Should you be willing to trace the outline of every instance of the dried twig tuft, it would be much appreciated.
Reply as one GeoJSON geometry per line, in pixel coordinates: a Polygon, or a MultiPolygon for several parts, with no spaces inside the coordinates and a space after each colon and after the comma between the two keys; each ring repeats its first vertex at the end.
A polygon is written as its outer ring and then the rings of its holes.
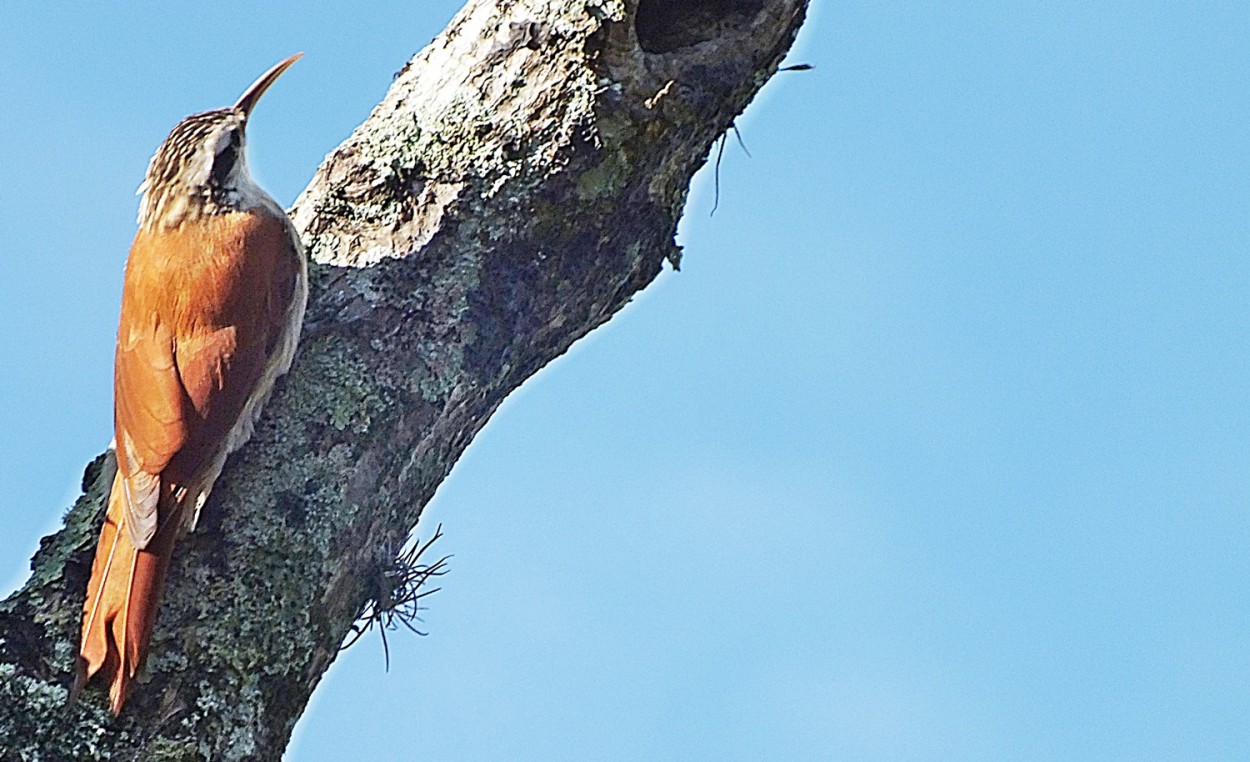
{"type": "Polygon", "coordinates": [[[423,563],[421,559],[435,541],[443,537],[440,523],[432,537],[423,543],[417,542],[397,556],[389,566],[381,570],[375,580],[375,590],[340,649],[344,650],[357,642],[364,634],[377,625],[382,641],[386,666],[389,671],[389,648],[386,632],[396,630],[401,624],[416,635],[428,635],[414,624],[422,621],[418,613],[426,608],[420,605],[422,599],[439,591],[438,587],[426,589],[431,578],[439,577],[447,572],[450,555],[442,557],[432,564],[423,563]]]}

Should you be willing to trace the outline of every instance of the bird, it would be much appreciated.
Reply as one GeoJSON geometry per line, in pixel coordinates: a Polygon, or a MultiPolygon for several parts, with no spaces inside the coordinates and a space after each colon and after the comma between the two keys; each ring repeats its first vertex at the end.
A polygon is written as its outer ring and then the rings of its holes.
{"type": "Polygon", "coordinates": [[[284,209],[252,180],[245,158],[246,128],[259,98],[302,54],[296,53],[268,69],[231,107],[190,115],[176,125],[153,155],[137,194],[142,194],[136,234],[126,262],[114,365],[114,448],[117,466],[84,600],[79,653],[71,700],[94,678],[108,683],[111,714],[119,716],[145,660],[175,542],[191,530],[228,456],[251,437],[254,425],[279,376],[291,368],[308,298],[306,258],[298,236],[284,209]]]}

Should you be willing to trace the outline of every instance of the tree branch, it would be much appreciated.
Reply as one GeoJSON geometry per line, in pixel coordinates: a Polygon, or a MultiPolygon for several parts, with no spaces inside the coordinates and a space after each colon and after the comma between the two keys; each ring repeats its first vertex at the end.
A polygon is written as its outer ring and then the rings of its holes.
{"type": "Polygon", "coordinates": [[[807,0],[586,0],[582,2],[471,1],[442,35],[406,65],[373,113],[321,166],[291,212],[313,261],[308,327],[293,369],[280,385],[250,444],[230,459],[199,526],[177,549],[145,676],[120,719],[109,718],[98,691],[67,708],[83,593],[112,470],[104,455],[87,467],[81,496],[58,533],[43,540],[28,584],[0,605],[0,759],[278,759],[308,698],[453,463],[510,391],[620,309],[681,253],[673,240],[691,178],[714,144],[777,68],[803,19],[807,0]]]}

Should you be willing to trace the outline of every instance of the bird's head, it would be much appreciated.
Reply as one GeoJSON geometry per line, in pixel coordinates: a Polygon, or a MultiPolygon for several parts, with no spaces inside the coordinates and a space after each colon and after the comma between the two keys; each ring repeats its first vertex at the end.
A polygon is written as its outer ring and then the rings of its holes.
{"type": "Polygon", "coordinates": [[[303,54],[298,53],[276,64],[253,83],[233,106],[191,115],[178,123],[154,154],[138,192],[143,195],[138,221],[142,228],[164,228],[177,226],[185,219],[248,207],[269,198],[253,181],[248,172],[245,155],[247,123],[257,102],[274,81],[303,54]]]}

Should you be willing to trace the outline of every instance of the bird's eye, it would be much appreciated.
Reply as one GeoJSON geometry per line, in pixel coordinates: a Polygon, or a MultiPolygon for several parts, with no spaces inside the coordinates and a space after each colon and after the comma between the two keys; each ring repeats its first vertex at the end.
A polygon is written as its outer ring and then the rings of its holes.
{"type": "Polygon", "coordinates": [[[240,143],[240,137],[238,132],[232,130],[229,141],[215,156],[210,176],[213,183],[219,186],[224,185],[237,160],[240,143]]]}

